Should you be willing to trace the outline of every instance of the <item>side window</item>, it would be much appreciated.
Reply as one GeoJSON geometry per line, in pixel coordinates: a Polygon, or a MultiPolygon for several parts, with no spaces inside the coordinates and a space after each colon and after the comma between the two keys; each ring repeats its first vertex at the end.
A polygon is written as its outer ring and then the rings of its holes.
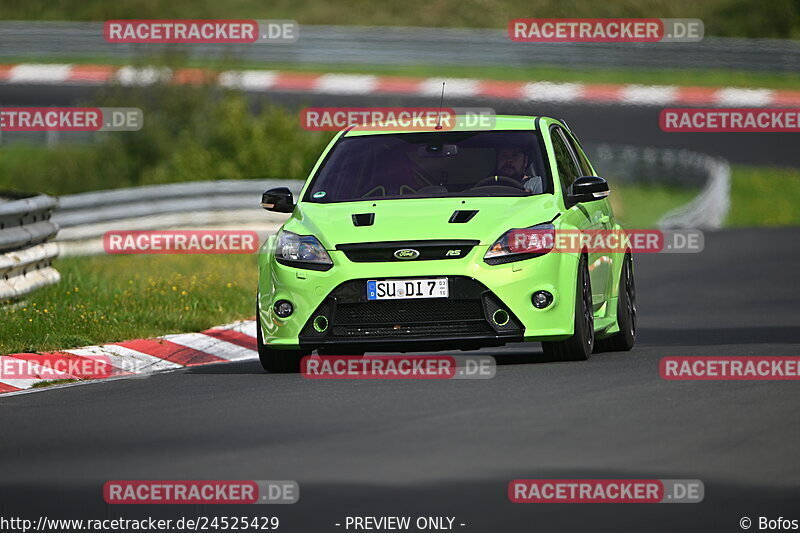
{"type": "Polygon", "coordinates": [[[570,145],[570,146],[578,161],[581,173],[580,176],[593,176],[594,174],[591,166],[588,160],[580,148],[579,144],[573,136],[569,135],[565,135],[566,138],[570,145]]]}
{"type": "Polygon", "coordinates": [[[553,146],[558,172],[564,191],[567,191],[572,184],[582,173],[575,163],[571,152],[559,127],[551,128],[551,139],[553,146]]]}

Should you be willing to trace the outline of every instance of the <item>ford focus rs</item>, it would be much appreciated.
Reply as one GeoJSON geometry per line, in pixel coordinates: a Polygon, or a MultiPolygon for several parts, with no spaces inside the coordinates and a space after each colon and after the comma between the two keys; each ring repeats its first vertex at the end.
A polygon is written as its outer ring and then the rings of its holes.
{"type": "Polygon", "coordinates": [[[631,251],[522,249],[514,244],[523,232],[621,230],[608,201],[608,182],[598,177],[576,137],[564,122],[546,117],[497,116],[491,128],[477,130],[458,126],[450,130],[378,131],[355,127],[338,133],[316,163],[296,202],[288,188],[274,188],[263,193],[262,208],[292,214],[278,232],[264,243],[259,255],[259,281],[257,302],[258,348],[263,367],[269,372],[298,372],[302,356],[312,353],[358,355],[368,351],[398,351],[467,350],[516,342],[541,343],[547,360],[585,360],[595,350],[631,350],[636,335],[636,305],[631,251]]]}

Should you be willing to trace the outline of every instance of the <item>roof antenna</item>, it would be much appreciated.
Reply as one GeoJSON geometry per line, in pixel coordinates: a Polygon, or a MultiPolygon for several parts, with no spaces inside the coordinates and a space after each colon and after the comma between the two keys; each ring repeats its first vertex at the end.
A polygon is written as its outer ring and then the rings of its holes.
{"type": "Polygon", "coordinates": [[[437,124],[435,128],[436,130],[440,130],[442,129],[441,122],[441,114],[442,110],[443,102],[445,87],[445,83],[443,80],[442,86],[442,90],[441,94],[440,103],[437,120],[437,124]]]}

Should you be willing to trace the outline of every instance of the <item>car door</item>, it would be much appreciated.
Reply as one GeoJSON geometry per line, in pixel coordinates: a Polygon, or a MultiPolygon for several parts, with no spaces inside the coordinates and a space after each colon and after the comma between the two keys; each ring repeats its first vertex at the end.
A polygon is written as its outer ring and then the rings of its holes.
{"type": "MultiPolygon", "coordinates": [[[[550,134],[555,156],[559,178],[565,199],[570,192],[572,185],[576,179],[584,174],[571,139],[564,129],[557,125],[553,125],[550,130],[550,134]]],[[[590,250],[588,256],[593,305],[595,312],[606,302],[610,271],[607,254],[590,250]]],[[[609,220],[602,201],[578,203],[570,207],[569,211],[574,213],[572,220],[580,230],[601,230],[606,228],[609,220]]]]}
{"type": "MultiPolygon", "coordinates": [[[[595,264],[596,276],[605,281],[604,300],[612,298],[613,286],[613,274],[616,260],[621,260],[620,254],[615,254],[605,251],[598,255],[599,263],[595,264]]],[[[596,176],[597,174],[584,152],[580,143],[572,132],[565,131],[564,134],[575,155],[583,176],[596,176]]],[[[589,203],[596,208],[593,216],[598,217],[600,222],[599,229],[606,230],[611,230],[615,228],[615,222],[610,202],[607,198],[589,203]]]]}

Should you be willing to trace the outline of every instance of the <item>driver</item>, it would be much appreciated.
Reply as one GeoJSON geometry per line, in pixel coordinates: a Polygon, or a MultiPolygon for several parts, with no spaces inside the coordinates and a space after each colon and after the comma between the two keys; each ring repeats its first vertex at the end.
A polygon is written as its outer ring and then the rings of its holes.
{"type": "Polygon", "coordinates": [[[502,146],[497,150],[495,171],[498,176],[507,176],[520,182],[520,186],[530,193],[537,194],[543,192],[542,181],[540,177],[527,175],[526,172],[529,162],[528,156],[520,146],[502,146]]]}

